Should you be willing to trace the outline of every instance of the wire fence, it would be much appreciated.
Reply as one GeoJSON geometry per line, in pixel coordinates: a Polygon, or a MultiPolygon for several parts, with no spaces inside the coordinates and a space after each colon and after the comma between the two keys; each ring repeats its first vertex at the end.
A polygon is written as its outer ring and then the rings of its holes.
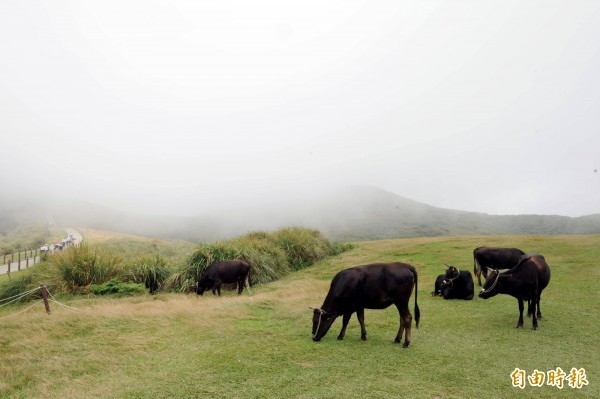
{"type": "Polygon", "coordinates": [[[40,291],[42,299],[39,299],[30,306],[26,308],[2,317],[0,317],[0,320],[6,319],[24,313],[38,305],[43,303],[47,314],[50,314],[50,301],[66,309],[73,311],[79,311],[81,310],[64,304],[55,299],[44,284],[40,284],[40,286],[25,292],[12,296],[12,297],[0,299],[0,309],[11,304],[23,299],[40,291]]]}

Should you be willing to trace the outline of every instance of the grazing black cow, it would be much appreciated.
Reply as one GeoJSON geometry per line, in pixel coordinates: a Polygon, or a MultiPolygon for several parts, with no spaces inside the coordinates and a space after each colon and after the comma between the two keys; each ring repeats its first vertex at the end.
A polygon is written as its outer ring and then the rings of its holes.
{"type": "Polygon", "coordinates": [[[400,326],[395,339],[396,344],[401,341],[404,329],[406,332],[403,347],[408,347],[411,341],[411,328],[412,316],[408,308],[409,301],[414,285],[415,289],[415,301],[414,310],[417,329],[419,324],[420,312],[417,302],[418,276],[413,266],[402,263],[392,263],[386,264],[381,263],[353,267],[341,271],[334,276],[329,291],[321,308],[314,310],[312,332],[312,339],[317,343],[326,334],[334,321],[338,316],[343,315],[342,328],[337,338],[343,340],[346,328],[352,314],[356,312],[361,328],[361,339],[365,341],[367,335],[364,323],[364,309],[384,309],[393,304],[397,307],[400,315],[400,326]]]}
{"type": "Polygon", "coordinates": [[[218,295],[221,296],[221,287],[222,283],[229,284],[237,283],[238,295],[241,295],[242,291],[250,270],[250,265],[247,261],[241,260],[227,260],[210,264],[204,271],[198,281],[196,287],[196,293],[199,295],[203,295],[204,290],[211,289],[214,296],[218,291],[218,295]]]}
{"type": "Polygon", "coordinates": [[[446,275],[445,274],[442,274],[438,275],[434,284],[434,291],[430,294],[433,296],[442,296],[443,294],[442,289],[445,284],[446,275]]]}
{"type": "Polygon", "coordinates": [[[444,299],[460,299],[471,300],[474,295],[474,284],[472,276],[469,271],[460,270],[456,267],[447,265],[448,267],[445,276],[445,280],[442,286],[442,292],[444,299]]]}
{"type": "Polygon", "coordinates": [[[538,254],[528,254],[522,256],[518,264],[509,270],[501,273],[497,270],[493,270],[488,277],[483,288],[479,294],[479,297],[485,299],[492,297],[498,294],[507,294],[515,297],[518,301],[520,315],[517,326],[517,328],[523,327],[523,318],[524,300],[528,300],[528,316],[531,316],[533,320],[533,329],[537,330],[538,325],[537,320],[542,318],[540,307],[541,294],[544,288],[549,284],[550,278],[550,269],[544,257],[538,254]]]}
{"type": "Polygon", "coordinates": [[[474,264],[474,273],[478,280],[479,286],[481,286],[481,274],[483,273],[484,278],[487,278],[487,268],[498,269],[509,269],[516,265],[521,257],[525,254],[522,250],[515,248],[482,247],[477,247],[473,252],[474,264]]]}

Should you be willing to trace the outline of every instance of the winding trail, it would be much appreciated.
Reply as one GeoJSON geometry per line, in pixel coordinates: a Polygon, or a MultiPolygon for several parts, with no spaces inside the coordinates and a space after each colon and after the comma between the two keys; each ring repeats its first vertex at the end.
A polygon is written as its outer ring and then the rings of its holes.
{"type": "MultiPolygon", "coordinates": [[[[40,256],[36,256],[35,258],[23,259],[19,262],[17,261],[11,262],[11,274],[20,270],[23,270],[34,265],[35,264],[40,262],[40,256]]],[[[63,228],[67,232],[67,236],[71,233],[74,239],[73,245],[79,245],[83,240],[83,236],[76,230],[72,228],[63,228]]],[[[8,264],[3,264],[5,265],[0,265],[0,274],[8,274],[8,264]]]]}

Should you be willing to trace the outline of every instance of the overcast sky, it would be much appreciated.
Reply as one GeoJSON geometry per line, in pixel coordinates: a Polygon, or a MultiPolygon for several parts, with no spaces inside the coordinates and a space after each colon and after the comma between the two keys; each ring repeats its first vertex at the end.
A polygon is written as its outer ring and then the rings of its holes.
{"type": "Polygon", "coordinates": [[[197,214],[210,208],[265,201],[281,196],[316,194],[325,187],[372,185],[433,206],[498,214],[538,213],[576,216],[600,212],[600,121],[600,1],[508,1],[168,1],[164,0],[38,1],[3,0],[0,4],[0,185],[2,192],[60,193],[109,205],[170,214],[197,214]]]}

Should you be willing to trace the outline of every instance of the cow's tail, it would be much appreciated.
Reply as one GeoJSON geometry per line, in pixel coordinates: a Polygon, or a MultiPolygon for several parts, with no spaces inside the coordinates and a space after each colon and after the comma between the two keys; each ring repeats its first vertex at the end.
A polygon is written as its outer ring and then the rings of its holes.
{"type": "Polygon", "coordinates": [[[473,255],[474,271],[474,275],[478,276],[477,275],[477,268],[476,253],[479,248],[477,248],[473,251],[473,255]]]}
{"type": "Polygon", "coordinates": [[[415,291],[415,301],[414,310],[416,326],[418,329],[420,318],[420,310],[418,306],[417,300],[418,290],[418,275],[416,269],[413,267],[411,267],[411,273],[412,271],[414,277],[415,291]]]}

